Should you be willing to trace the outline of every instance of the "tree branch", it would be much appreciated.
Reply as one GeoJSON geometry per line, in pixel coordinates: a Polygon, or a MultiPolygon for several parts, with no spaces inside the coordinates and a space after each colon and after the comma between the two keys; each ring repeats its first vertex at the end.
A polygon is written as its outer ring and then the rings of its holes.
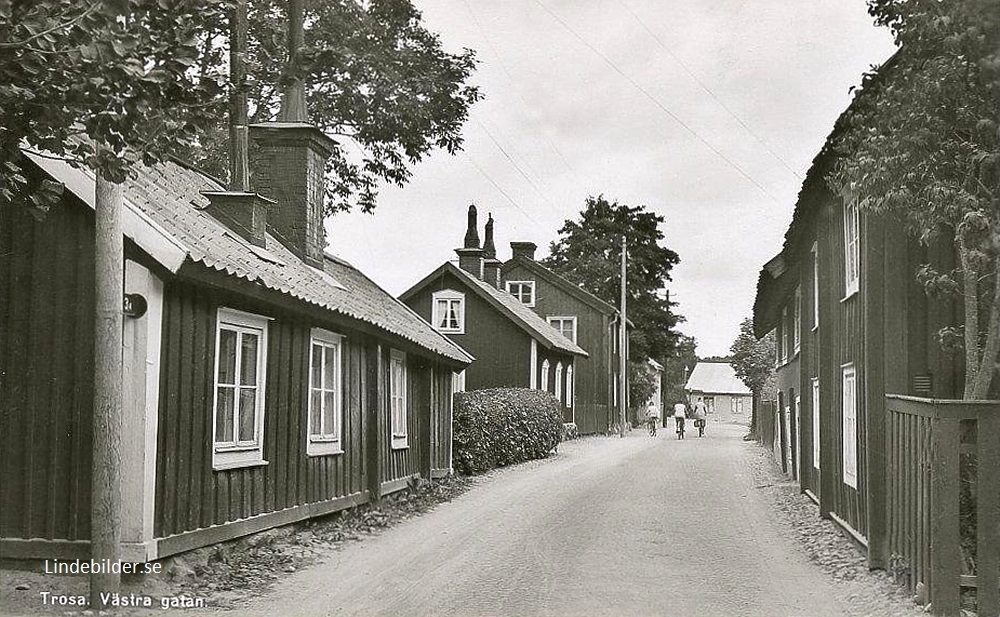
{"type": "Polygon", "coordinates": [[[0,48],[13,48],[25,46],[31,42],[55,31],[71,27],[94,12],[102,3],[100,2],[95,2],[88,7],[84,12],[67,22],[60,24],[31,36],[26,39],[19,41],[4,43],[0,43],[0,48]]]}

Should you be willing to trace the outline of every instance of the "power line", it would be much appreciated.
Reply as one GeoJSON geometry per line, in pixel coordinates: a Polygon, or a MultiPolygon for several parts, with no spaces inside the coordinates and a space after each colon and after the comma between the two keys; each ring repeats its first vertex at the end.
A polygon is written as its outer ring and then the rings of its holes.
{"type": "Polygon", "coordinates": [[[527,212],[515,201],[511,197],[485,170],[476,163],[474,159],[465,152],[463,150],[463,155],[484,178],[495,188],[519,211],[526,217],[537,225],[540,225],[539,221],[534,218],[527,212]]]}
{"type": "Polygon", "coordinates": [[[772,149],[765,139],[760,136],[748,125],[729,107],[690,69],[630,7],[625,0],[619,0],[619,2],[633,18],[682,69],[696,83],[724,110],[764,147],[764,149],[783,165],[793,175],[801,181],[802,176],[798,173],[779,155],[772,149]]]}
{"type": "Polygon", "coordinates": [[[482,122],[477,119],[476,122],[482,129],[497,148],[510,163],[518,172],[535,190],[549,206],[551,208],[557,212],[557,209],[544,193],[522,168],[517,164],[509,153],[503,147],[495,137],[486,127],[482,122]]]}
{"type": "Polygon", "coordinates": [[[630,77],[610,59],[588,42],[556,14],[539,0],[533,0],[539,6],[578,40],[582,44],[602,59],[611,68],[643,95],[659,109],[671,118],[743,177],[776,203],[781,203],[774,195],[739,166],[703,137],[669,109],[653,95],[630,77]]]}

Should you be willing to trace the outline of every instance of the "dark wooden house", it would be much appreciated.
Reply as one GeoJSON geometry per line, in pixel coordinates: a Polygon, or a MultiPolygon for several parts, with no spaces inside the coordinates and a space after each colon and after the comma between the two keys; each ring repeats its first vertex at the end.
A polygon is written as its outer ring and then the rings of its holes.
{"type": "MultiPolygon", "coordinates": [[[[776,330],[778,395],[776,420],[785,469],[819,505],[821,515],[833,518],[868,548],[871,565],[886,566],[886,395],[908,395],[939,399],[962,398],[962,355],[945,353],[935,339],[940,327],[961,324],[960,306],[950,300],[929,298],[914,276],[920,264],[931,263],[944,272],[954,268],[954,248],[944,240],[927,248],[909,237],[900,221],[872,214],[858,206],[871,196],[833,193],[825,179],[836,160],[830,144],[844,127],[850,107],[839,121],[806,175],[781,252],[760,271],[754,313],[754,326],[757,337],[776,330]]],[[[891,62],[880,70],[891,70],[891,62]]]]}
{"type": "MultiPolygon", "coordinates": [[[[473,358],[351,265],[324,252],[321,175],[332,142],[310,124],[268,123],[250,128],[257,156],[252,164],[254,185],[262,195],[229,192],[217,181],[176,161],[142,168],[125,184],[126,293],[141,294],[149,307],[142,317],[126,317],[124,334],[123,559],[141,562],[360,504],[405,487],[410,479],[448,473],[451,467],[451,397],[454,375],[467,367],[473,358]]],[[[39,222],[22,208],[0,205],[0,510],[0,548],[4,557],[77,557],[89,555],[93,331],[94,327],[94,176],[57,161],[25,155],[34,179],[49,178],[67,186],[61,203],[39,222]]]]}
{"type": "Polygon", "coordinates": [[[559,275],[535,260],[536,245],[529,242],[511,242],[512,258],[503,265],[501,272],[503,288],[520,299],[565,336],[585,350],[590,356],[576,360],[576,387],[574,415],[566,421],[575,423],[580,434],[602,433],[608,431],[618,418],[620,365],[617,352],[619,341],[619,313],[616,308],[559,275]]]}
{"type": "Polygon", "coordinates": [[[476,360],[463,374],[463,389],[471,390],[500,387],[519,387],[545,390],[555,395],[563,404],[565,421],[571,422],[577,402],[579,359],[588,357],[588,353],[544,320],[520,299],[500,288],[500,263],[492,250],[492,219],[487,225],[486,248],[480,248],[475,207],[469,206],[469,225],[463,248],[457,249],[459,264],[444,263],[400,296],[401,300],[443,334],[474,356],[476,360]]]}

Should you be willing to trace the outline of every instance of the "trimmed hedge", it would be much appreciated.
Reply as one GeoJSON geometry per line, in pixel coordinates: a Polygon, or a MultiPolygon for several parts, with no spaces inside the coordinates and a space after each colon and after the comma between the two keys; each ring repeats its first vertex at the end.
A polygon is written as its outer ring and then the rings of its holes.
{"type": "Polygon", "coordinates": [[[547,456],[560,442],[563,430],[561,405],[553,395],[539,390],[516,388],[499,388],[456,393],[454,397],[453,436],[453,463],[457,472],[469,475],[482,473],[496,467],[501,467],[547,456]]]}

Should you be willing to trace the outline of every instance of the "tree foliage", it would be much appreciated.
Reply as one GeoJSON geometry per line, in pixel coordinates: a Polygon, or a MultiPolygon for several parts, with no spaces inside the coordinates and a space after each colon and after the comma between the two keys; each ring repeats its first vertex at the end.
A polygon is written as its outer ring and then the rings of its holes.
{"type": "Polygon", "coordinates": [[[620,267],[622,234],[627,237],[627,316],[636,326],[630,332],[630,361],[644,363],[649,357],[661,362],[673,353],[678,335],[674,328],[680,319],[672,311],[664,290],[672,269],[680,260],[673,250],[659,245],[664,238],[660,225],[665,221],[663,217],[649,211],[643,206],[631,206],[608,201],[604,196],[588,197],[578,220],[565,222],[559,233],[561,237],[550,245],[550,256],[542,261],[545,265],[613,306],[620,305],[620,267]]]}
{"type": "Polygon", "coordinates": [[[834,190],[864,197],[860,205],[872,212],[893,214],[905,220],[911,233],[926,245],[945,235],[956,247],[958,266],[954,271],[940,272],[926,263],[917,274],[929,293],[958,296],[964,305],[964,324],[941,331],[941,337],[964,347],[966,371],[965,398],[985,398],[996,369],[1000,343],[1000,168],[997,95],[1000,90],[1000,6],[999,0],[970,0],[944,3],[937,0],[869,0],[869,10],[878,24],[891,28],[900,50],[888,65],[863,77],[863,89],[833,146],[840,158],[829,180],[834,190]]]}
{"type": "MultiPolygon", "coordinates": [[[[358,206],[367,213],[375,208],[379,185],[387,182],[401,187],[411,177],[411,168],[437,147],[453,154],[462,148],[461,130],[472,104],[482,97],[478,88],[468,83],[476,64],[474,51],[465,49],[458,53],[446,53],[438,36],[426,29],[412,0],[307,0],[305,44],[297,61],[298,75],[306,84],[310,121],[338,139],[339,144],[327,164],[326,205],[328,214],[358,206]]],[[[293,77],[286,68],[286,39],[283,4],[265,0],[250,0],[247,66],[250,79],[244,86],[249,99],[251,123],[277,119],[283,86],[293,77]]],[[[221,123],[187,154],[194,163],[223,179],[228,172],[227,132],[221,123]]],[[[225,31],[208,27],[199,41],[206,53],[224,41],[225,31]]]]}
{"type": "Polygon", "coordinates": [[[18,162],[22,144],[94,169],[115,183],[124,179],[130,165],[139,161],[150,163],[171,153],[175,146],[194,143],[199,133],[219,120],[224,80],[220,72],[194,70],[202,55],[197,43],[205,23],[224,22],[226,5],[219,0],[120,0],[114,1],[36,0],[31,2],[0,0],[0,199],[25,201],[36,210],[44,210],[60,192],[52,186],[31,187],[18,162]]]}
{"type": "Polygon", "coordinates": [[[753,324],[752,319],[748,318],[741,321],[740,332],[730,348],[731,355],[729,361],[736,374],[753,393],[758,396],[762,394],[770,376],[774,374],[775,370],[776,347],[774,331],[769,332],[766,336],[758,340],[753,333],[753,324]]]}
{"type": "Polygon", "coordinates": [[[662,363],[664,367],[662,381],[664,403],[668,405],[686,399],[685,391],[686,381],[698,360],[696,338],[679,333],[675,346],[675,352],[663,359],[662,363]]]}

